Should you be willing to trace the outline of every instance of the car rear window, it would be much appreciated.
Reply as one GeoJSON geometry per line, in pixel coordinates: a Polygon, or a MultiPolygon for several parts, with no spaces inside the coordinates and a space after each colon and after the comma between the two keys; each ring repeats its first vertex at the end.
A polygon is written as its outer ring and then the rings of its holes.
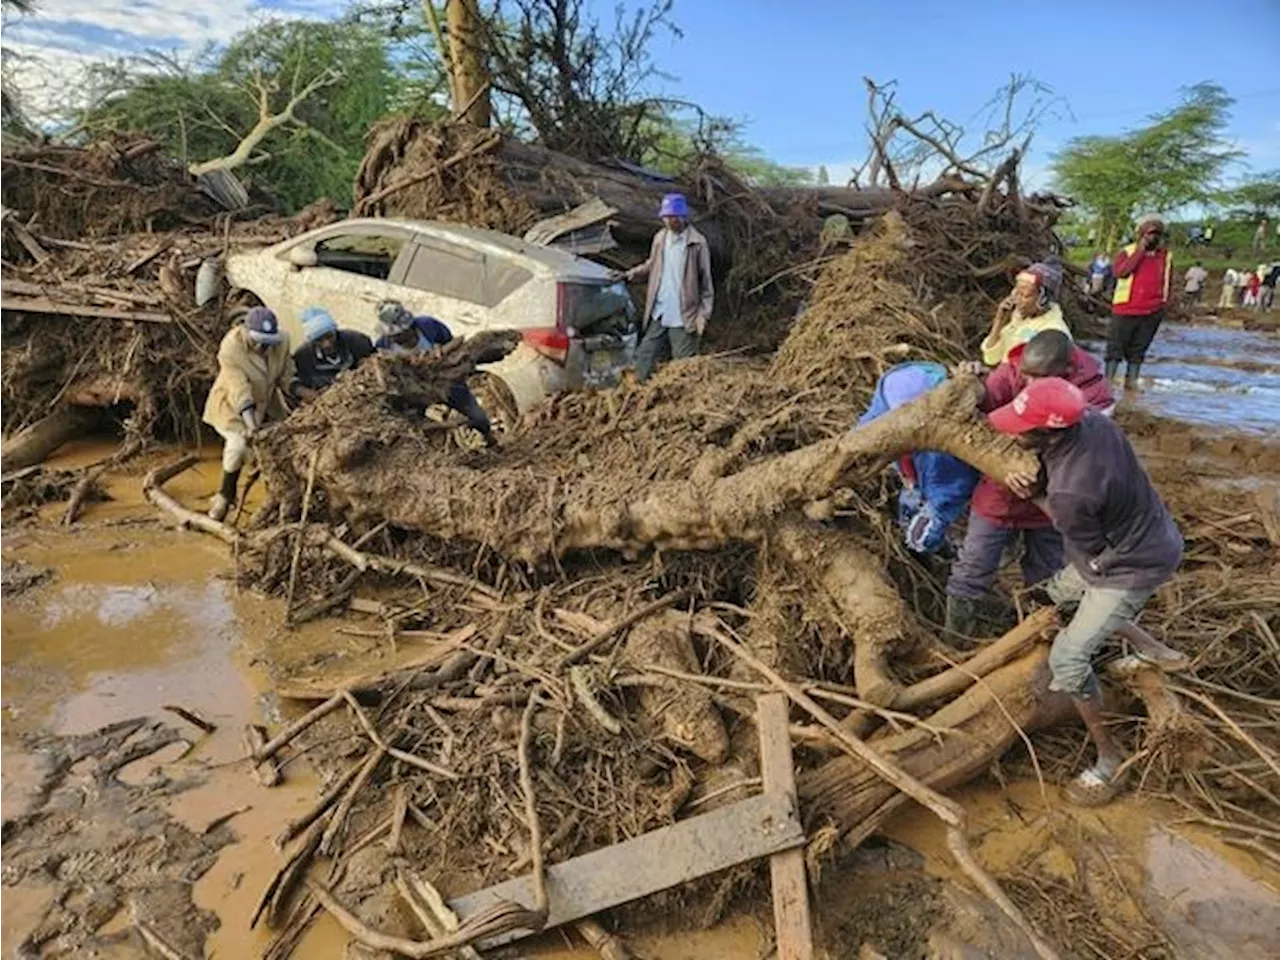
{"type": "Polygon", "coordinates": [[[561,284],[564,300],[563,320],[566,327],[586,329],[602,320],[621,313],[630,319],[634,311],[634,305],[625,283],[603,283],[565,282],[561,284]]]}

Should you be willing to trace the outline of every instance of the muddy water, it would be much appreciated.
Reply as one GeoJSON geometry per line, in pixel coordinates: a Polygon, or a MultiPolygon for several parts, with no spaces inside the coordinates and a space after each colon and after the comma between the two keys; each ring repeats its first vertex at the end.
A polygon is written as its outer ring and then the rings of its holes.
{"type": "MultiPolygon", "coordinates": [[[[1280,333],[1167,324],[1161,327],[1143,367],[1144,391],[1127,401],[1148,412],[1199,426],[1224,428],[1243,433],[1274,437],[1280,430],[1280,333]]],[[[1089,349],[1101,358],[1103,345],[1091,342],[1089,349]]]]}
{"type": "MultiPolygon", "coordinates": [[[[48,525],[5,532],[4,554],[55,569],[54,580],[3,605],[3,816],[14,817],[27,805],[37,770],[23,748],[23,735],[39,732],[73,735],[140,714],[165,719],[184,730],[194,746],[184,754],[178,745],[123,770],[120,779],[139,784],[157,770],[198,785],[165,801],[169,814],[198,833],[218,817],[240,810],[231,822],[238,841],[222,849],[215,864],[194,886],[196,904],[217,914],[222,923],[206,942],[206,957],[259,957],[269,938],[246,927],[259,893],[282,862],[269,839],[313,802],[317,783],[300,763],[289,768],[285,785],[269,790],[256,785],[243,765],[240,735],[246,721],[278,723],[260,655],[279,630],[279,605],[238,594],[228,577],[229,565],[222,546],[192,534],[162,530],[139,500],[136,477],[112,481],[113,502],[91,507],[83,529],[70,533],[48,525]],[[207,737],[162,710],[169,703],[195,711],[219,726],[207,737]]],[[[998,873],[1032,857],[1053,871],[1070,871],[1073,861],[1054,836],[1085,831],[1108,849],[1146,909],[1181,947],[1180,956],[1252,960],[1269,955],[1280,922],[1280,874],[1198,830],[1162,826],[1172,812],[1153,803],[1128,800],[1100,812],[1068,811],[1050,790],[1047,802],[1035,784],[1015,784],[1007,791],[978,783],[957,794],[973,818],[970,831],[980,858],[998,873]]],[[[640,955],[655,960],[756,960],[768,952],[772,931],[753,918],[740,915],[707,932],[640,933],[629,939],[640,955]]],[[[889,825],[888,836],[920,852],[930,873],[955,880],[939,823],[920,810],[906,810],[889,825]]],[[[3,951],[7,956],[40,919],[54,887],[32,883],[3,890],[3,951]]],[[[326,917],[314,925],[294,956],[319,960],[344,957],[348,937],[326,917]]],[[[557,931],[524,953],[556,960],[585,960],[596,955],[557,931]]],[[[206,462],[174,483],[174,492],[191,503],[213,490],[217,463],[206,462]]],[[[330,628],[319,624],[288,640],[306,648],[334,642],[330,628]]],[[[69,456],[82,463],[105,451],[82,447],[69,456]]],[[[857,897],[858,877],[852,877],[842,903],[857,897]]],[[[105,956],[140,956],[125,944],[105,956]]],[[[119,916],[106,929],[128,926],[119,916]]]]}

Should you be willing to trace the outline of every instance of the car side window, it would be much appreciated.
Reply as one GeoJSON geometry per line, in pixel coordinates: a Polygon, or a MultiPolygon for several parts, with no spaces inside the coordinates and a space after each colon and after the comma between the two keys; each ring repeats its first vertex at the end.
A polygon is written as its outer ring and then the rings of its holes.
{"type": "Polygon", "coordinates": [[[315,246],[317,265],[354,273],[380,280],[387,280],[405,242],[404,238],[390,235],[350,234],[339,234],[320,241],[315,246]]]}
{"type": "Polygon", "coordinates": [[[485,289],[485,256],[476,252],[435,241],[419,241],[415,246],[413,257],[408,267],[404,281],[405,285],[425,291],[481,305],[488,305],[485,289]]]}

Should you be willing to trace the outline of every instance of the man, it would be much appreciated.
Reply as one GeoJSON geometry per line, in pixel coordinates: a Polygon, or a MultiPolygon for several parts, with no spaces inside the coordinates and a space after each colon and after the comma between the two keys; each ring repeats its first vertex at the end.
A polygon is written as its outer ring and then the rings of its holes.
{"type": "Polygon", "coordinates": [[[1228,267],[1224,272],[1222,282],[1222,289],[1218,305],[1218,309],[1228,309],[1235,306],[1236,298],[1236,290],[1240,283],[1240,274],[1233,267],[1228,267]]]}
{"type": "Polygon", "coordinates": [[[1183,539],[1122,431],[1108,418],[1090,410],[1082,391],[1062,378],[1040,378],[1029,383],[1012,401],[989,414],[991,426],[1039,454],[1046,482],[1038,492],[1037,477],[1018,472],[1006,477],[1006,485],[1025,498],[1037,494],[1061,536],[1068,565],[1048,582],[1046,589],[1056,606],[1075,606],[1074,616],[1055,638],[1050,652],[1051,690],[1070,695],[1097,750],[1097,761],[1070,784],[1065,794],[1073,802],[1092,806],[1107,802],[1121,789],[1123,755],[1102,721],[1100,688],[1091,666],[1092,659],[1109,635],[1118,634],[1133,645],[1138,655],[1168,669],[1184,669],[1188,659],[1163,645],[1133,623],[1150,596],[1176,571],[1182,557],[1183,539]]]}
{"type": "Polygon", "coordinates": [[[1186,302],[1194,304],[1199,304],[1202,295],[1204,286],[1209,276],[1201,261],[1196,261],[1192,268],[1187,269],[1184,280],[1184,291],[1186,302]]]}
{"type": "Polygon", "coordinates": [[[1280,280],[1280,261],[1271,264],[1260,285],[1259,309],[1269,312],[1273,307],[1276,287],[1280,280]]]}
{"type": "Polygon", "coordinates": [[[682,194],[672,193],[663,197],[659,214],[665,227],[654,236],[648,260],[622,275],[629,282],[647,278],[646,300],[641,320],[641,339],[636,351],[636,373],[641,381],[647,380],[659,364],[668,357],[679,359],[695,356],[713,308],[714,295],[709,248],[705,237],[689,223],[690,212],[686,198],[682,194]]]}
{"type": "Polygon", "coordinates": [[[259,306],[246,311],[241,324],[234,326],[222,339],[218,352],[218,372],[204,408],[203,420],[217,431],[224,441],[220,490],[212,499],[208,516],[222,522],[235,500],[241,468],[250,458],[249,443],[266,420],[287,415],[281,397],[293,387],[295,371],[287,336],[280,330],[276,315],[266,307],[259,306]]]}
{"type": "Polygon", "coordinates": [[[330,386],[341,372],[352,369],[373,353],[373,344],[367,336],[357,331],[339,329],[332,315],[322,307],[308,307],[300,315],[304,343],[293,355],[299,386],[298,392],[307,399],[330,386]]]}
{"type": "Polygon", "coordinates": [[[1205,246],[1212,244],[1215,234],[1215,226],[1211,223],[1204,226],[1203,235],[1205,246]]]}
{"type": "MultiPolygon", "coordinates": [[[[1024,585],[1031,586],[1050,577],[1063,567],[1062,539],[1049,518],[1037,505],[1021,498],[995,480],[983,476],[974,493],[965,540],[947,581],[946,628],[954,635],[972,639],[977,633],[980,601],[987,596],[998,571],[1004,551],[1021,538],[1023,547],[1021,566],[1024,585]]],[[[987,376],[979,409],[986,414],[1012,401],[1029,384],[1045,377],[1062,378],[1078,386],[1090,408],[1109,416],[1115,403],[1109,383],[1096,360],[1059,330],[1041,332],[1024,346],[1014,349],[1009,358],[987,376]]]]}
{"type": "Polygon", "coordinates": [[[1264,249],[1267,241],[1268,221],[1264,218],[1258,224],[1254,234],[1251,249],[1256,251],[1264,249]]]}
{"type": "Polygon", "coordinates": [[[1120,250],[1113,259],[1113,271],[1117,281],[1112,300],[1112,316],[1109,322],[1105,361],[1107,379],[1114,380],[1122,360],[1126,363],[1125,386],[1130,391],[1138,388],[1142,363],[1162,321],[1169,298],[1173,256],[1164,245],[1165,224],[1158,216],[1148,215],[1138,221],[1135,242],[1120,250]]]}
{"type": "MultiPolygon", "coordinates": [[[[375,350],[395,354],[427,352],[452,340],[453,334],[443,322],[427,316],[414,317],[399,301],[385,300],[378,304],[377,312],[381,334],[375,343],[375,350]]],[[[487,446],[497,445],[490,419],[464,381],[459,381],[450,389],[446,401],[448,407],[464,415],[471,427],[481,434],[487,446]]]]}
{"type": "MultiPolygon", "coordinates": [[[[898,521],[906,547],[922,556],[937,553],[947,547],[946,532],[963,512],[978,480],[978,472],[958,458],[936,451],[918,451],[901,457],[894,466],[902,482],[898,503],[898,521]]],[[[893,366],[879,380],[870,406],[858,421],[858,426],[862,426],[931,390],[946,379],[947,371],[941,364],[926,362],[910,362],[893,366]]]]}

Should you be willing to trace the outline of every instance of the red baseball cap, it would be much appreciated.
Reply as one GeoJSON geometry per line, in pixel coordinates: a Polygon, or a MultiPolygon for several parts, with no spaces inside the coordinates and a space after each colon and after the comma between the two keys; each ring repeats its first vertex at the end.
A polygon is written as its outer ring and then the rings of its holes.
{"type": "Polygon", "coordinates": [[[1078,424],[1088,406],[1084,396],[1077,387],[1065,379],[1049,377],[1034,380],[1009,403],[991,412],[988,419],[994,429],[1004,434],[1020,434],[1035,429],[1062,429],[1078,424]]]}

